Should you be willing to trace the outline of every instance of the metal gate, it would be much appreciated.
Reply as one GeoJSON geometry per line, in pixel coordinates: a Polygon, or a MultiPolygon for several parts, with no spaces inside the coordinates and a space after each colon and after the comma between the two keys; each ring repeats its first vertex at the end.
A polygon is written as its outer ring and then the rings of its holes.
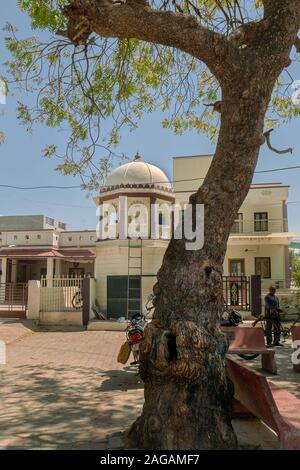
{"type": "Polygon", "coordinates": [[[82,295],[82,290],[83,278],[72,277],[70,278],[60,278],[56,277],[52,279],[42,279],[41,282],[40,309],[41,312],[59,312],[82,311],[83,304],[82,295]]]}
{"type": "Polygon", "coordinates": [[[26,314],[28,295],[28,283],[0,283],[0,317],[5,318],[26,318],[26,314]]]}
{"type": "Polygon", "coordinates": [[[252,316],[259,316],[262,312],[261,285],[261,276],[257,275],[251,275],[250,277],[244,276],[223,276],[223,289],[224,303],[226,307],[232,307],[242,311],[251,311],[252,316]]]}
{"type": "Polygon", "coordinates": [[[224,302],[227,307],[235,307],[240,310],[244,311],[250,310],[250,296],[249,287],[250,285],[249,278],[245,276],[223,276],[223,290],[224,302]]]}

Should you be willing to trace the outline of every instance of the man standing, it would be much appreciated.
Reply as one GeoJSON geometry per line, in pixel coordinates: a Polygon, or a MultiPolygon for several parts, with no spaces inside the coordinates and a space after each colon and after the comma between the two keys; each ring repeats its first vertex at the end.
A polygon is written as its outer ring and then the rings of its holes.
{"type": "Polygon", "coordinates": [[[266,330],[267,346],[283,346],[280,343],[280,325],[281,327],[280,318],[280,309],[279,300],[276,295],[276,290],[274,286],[270,286],[269,291],[265,298],[265,316],[267,321],[266,330]],[[272,332],[273,334],[273,342],[272,339],[272,332]]]}

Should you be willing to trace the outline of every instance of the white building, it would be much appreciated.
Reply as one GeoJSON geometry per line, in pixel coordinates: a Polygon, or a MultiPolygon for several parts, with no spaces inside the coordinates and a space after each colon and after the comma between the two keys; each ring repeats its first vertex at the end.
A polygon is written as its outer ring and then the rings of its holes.
{"type": "MultiPolygon", "coordinates": [[[[228,248],[224,264],[224,275],[244,275],[248,276],[256,274],[261,275],[264,287],[274,284],[281,288],[289,287],[290,283],[289,266],[289,245],[298,234],[288,232],[288,224],[287,203],[289,186],[278,183],[267,183],[265,184],[253,184],[240,210],[231,232],[228,243],[228,248]]],[[[212,160],[212,155],[199,156],[179,157],[173,158],[173,173],[176,201],[187,203],[189,197],[202,183],[212,160]]]]}
{"type": "MultiPolygon", "coordinates": [[[[173,224],[169,209],[175,203],[183,208],[192,193],[201,185],[213,157],[209,155],[201,156],[175,157],[173,161],[173,185],[168,179],[164,172],[157,166],[144,162],[138,154],[134,160],[115,169],[108,178],[106,185],[94,200],[102,217],[99,229],[102,235],[95,231],[67,231],[65,224],[42,216],[14,217],[0,217],[0,255],[1,283],[27,282],[46,276],[49,280],[55,276],[95,276],[95,297],[103,311],[107,312],[108,318],[126,317],[144,308],[146,298],[151,292],[169,240],[173,224]],[[129,239],[126,232],[139,212],[140,239],[129,239]],[[154,203],[159,205],[159,210],[155,209],[154,203]],[[147,211],[141,216],[143,207],[147,211]]],[[[235,221],[228,243],[228,248],[224,264],[224,275],[233,280],[237,277],[257,274],[261,276],[263,288],[273,283],[281,288],[288,288],[290,284],[288,250],[290,243],[298,234],[288,232],[287,208],[288,186],[278,183],[252,185],[235,221]]]]}
{"type": "MultiPolygon", "coordinates": [[[[96,204],[101,207],[105,202],[112,203],[117,215],[110,219],[108,213],[109,226],[116,226],[117,239],[97,241],[96,248],[95,275],[97,283],[97,298],[102,308],[107,312],[109,317],[125,316],[133,311],[143,308],[145,301],[156,281],[156,274],[161,264],[168,240],[163,239],[168,230],[164,216],[159,218],[159,239],[148,239],[155,232],[153,212],[150,208],[150,204],[159,203],[173,204],[175,202],[183,207],[188,203],[189,197],[202,183],[213,157],[209,156],[178,157],[173,159],[173,191],[165,174],[158,168],[144,162],[139,158],[116,169],[108,178],[107,186],[95,200],[96,204]],[[126,198],[128,209],[131,205],[142,204],[148,208],[148,223],[149,231],[147,239],[140,241],[120,240],[118,222],[120,214],[124,209],[126,198]]],[[[280,288],[287,288],[290,284],[288,246],[296,235],[288,231],[287,209],[288,187],[279,183],[252,185],[247,197],[240,210],[228,242],[228,248],[224,264],[224,275],[234,279],[241,276],[261,275],[263,289],[273,283],[280,288]]]]}
{"type": "Polygon", "coordinates": [[[96,237],[96,231],[66,231],[66,224],[45,216],[38,215],[34,216],[0,216],[0,262],[1,284],[8,283],[26,283],[30,280],[38,280],[44,277],[52,278],[54,276],[73,276],[94,275],[94,252],[96,237]]]}
{"type": "MultiPolygon", "coordinates": [[[[171,185],[167,177],[162,170],[155,166],[145,162],[137,155],[134,161],[123,165],[112,172],[107,181],[107,186],[94,201],[100,209],[106,203],[114,207],[117,215],[111,222],[116,228],[117,239],[100,239],[96,245],[95,277],[97,282],[97,298],[102,308],[108,313],[108,317],[126,316],[141,310],[156,280],[156,274],[161,264],[163,256],[169,242],[164,231],[164,213],[168,212],[167,208],[175,203],[175,196],[171,185]],[[125,237],[124,230],[119,223],[121,217],[130,224],[135,211],[142,211],[145,207],[147,210],[143,221],[145,230],[141,240],[120,239],[125,237]],[[161,206],[161,215],[156,218],[153,209],[155,203],[161,206]],[[158,229],[157,239],[153,239],[158,229]],[[134,212],[130,213],[133,206],[134,212]]],[[[102,230],[109,230],[109,226],[105,226],[102,230]]]]}

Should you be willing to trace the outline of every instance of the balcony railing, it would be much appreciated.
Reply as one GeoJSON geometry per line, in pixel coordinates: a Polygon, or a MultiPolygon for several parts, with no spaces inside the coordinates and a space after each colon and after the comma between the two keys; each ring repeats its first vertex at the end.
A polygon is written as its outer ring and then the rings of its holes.
{"type": "Polygon", "coordinates": [[[288,219],[276,219],[254,220],[255,219],[249,220],[236,220],[233,225],[231,232],[232,235],[243,234],[260,235],[273,233],[277,233],[288,232],[288,219]]]}

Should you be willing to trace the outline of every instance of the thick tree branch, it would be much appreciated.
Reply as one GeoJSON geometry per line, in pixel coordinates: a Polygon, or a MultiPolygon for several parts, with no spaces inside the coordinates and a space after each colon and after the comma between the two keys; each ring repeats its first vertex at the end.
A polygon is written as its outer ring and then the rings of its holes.
{"type": "Polygon", "coordinates": [[[221,82],[228,81],[233,74],[234,69],[239,66],[239,51],[234,45],[227,41],[226,37],[200,25],[198,21],[193,16],[167,11],[155,10],[149,7],[145,0],[128,0],[124,3],[113,3],[107,0],[70,0],[70,4],[65,8],[64,13],[68,19],[68,32],[57,32],[65,37],[66,33],[70,40],[76,44],[84,44],[88,36],[93,32],[103,37],[131,38],[177,48],[204,62],[221,82]]]}

